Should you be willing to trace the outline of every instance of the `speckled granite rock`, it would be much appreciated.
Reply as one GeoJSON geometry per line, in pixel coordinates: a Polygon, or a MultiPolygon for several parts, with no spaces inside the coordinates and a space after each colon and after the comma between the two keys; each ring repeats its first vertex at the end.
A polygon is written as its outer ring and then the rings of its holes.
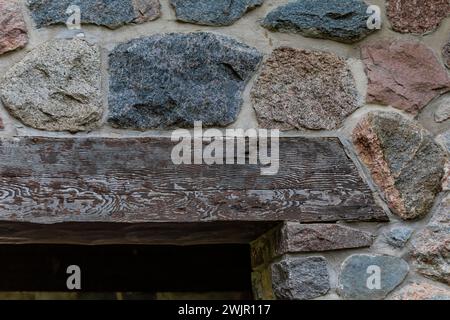
{"type": "Polygon", "coordinates": [[[93,24],[107,27],[113,29],[120,27],[126,24],[137,23],[141,23],[156,19],[161,15],[159,0],[60,0],[56,1],[52,0],[27,0],[28,6],[35,23],[38,28],[58,24],[65,24],[69,16],[66,13],[67,8],[72,5],[76,5],[80,7],[81,11],[81,24],[93,24]]]}
{"type": "Polygon", "coordinates": [[[384,234],[387,243],[396,248],[403,248],[407,243],[411,236],[413,232],[413,229],[406,227],[397,227],[390,230],[384,234]]]}
{"type": "Polygon", "coordinates": [[[27,28],[23,17],[21,9],[20,4],[17,0],[0,0],[0,54],[4,54],[4,53],[18,49],[23,48],[28,42],[27,28]]]}
{"type": "Polygon", "coordinates": [[[406,119],[396,113],[376,113],[372,112],[365,116],[353,131],[353,141],[361,159],[371,172],[374,180],[382,191],[387,202],[392,211],[403,219],[408,220],[423,217],[428,213],[432,206],[436,195],[441,189],[441,180],[444,174],[444,165],[446,161],[445,153],[426,130],[417,123],[406,119]]]}
{"type": "Polygon", "coordinates": [[[362,47],[362,57],[369,80],[367,98],[367,102],[393,106],[411,113],[416,114],[428,104],[431,100],[444,93],[450,91],[450,79],[448,73],[438,60],[435,54],[430,48],[419,42],[395,41],[382,40],[370,43],[362,47]]]}
{"type": "Polygon", "coordinates": [[[242,102],[241,95],[247,82],[251,78],[263,56],[256,49],[249,47],[230,38],[212,33],[174,33],[153,36],[134,40],[116,47],[109,56],[110,86],[109,106],[110,110],[109,121],[115,127],[145,130],[151,128],[164,128],[178,125],[186,127],[193,126],[194,121],[202,121],[205,126],[224,126],[233,122],[239,113],[242,102]]]}
{"type": "Polygon", "coordinates": [[[370,15],[367,13],[368,5],[362,1],[358,0],[330,0],[326,1],[304,0],[298,0],[290,2],[275,9],[266,16],[262,23],[264,27],[274,31],[289,32],[299,33],[305,36],[317,38],[329,39],[347,43],[352,43],[360,40],[374,31],[367,28],[367,22],[370,15]]]}
{"type": "Polygon", "coordinates": [[[284,300],[303,300],[316,298],[325,295],[330,289],[330,283],[326,260],[322,257],[304,257],[284,256],[281,261],[272,264],[272,275],[273,291],[277,299],[284,300]]]}
{"type": "Polygon", "coordinates": [[[391,300],[450,300],[450,290],[439,287],[426,283],[411,283],[402,288],[399,292],[394,293],[390,299],[391,300]]]}
{"type": "Polygon", "coordinates": [[[409,271],[409,266],[404,260],[393,256],[357,254],[351,256],[345,260],[341,268],[341,273],[339,279],[339,294],[346,299],[371,300],[382,299],[402,283],[409,271]],[[375,270],[374,267],[378,269],[380,277],[379,287],[373,286],[370,277],[377,274],[371,270],[375,270]]]}
{"type": "Polygon", "coordinates": [[[0,97],[4,105],[10,112],[14,116],[27,125],[37,129],[53,131],[78,131],[87,130],[96,126],[102,115],[103,111],[100,87],[101,87],[100,54],[99,48],[79,39],[71,40],[63,40],[59,39],[45,43],[33,50],[21,61],[8,70],[1,81],[0,90],[0,97]]]}
{"type": "Polygon", "coordinates": [[[177,19],[181,21],[202,25],[221,26],[231,25],[244,15],[248,11],[263,4],[264,0],[212,0],[170,0],[170,2],[175,9],[177,19]]]}
{"type": "Polygon", "coordinates": [[[447,0],[426,0],[422,1],[400,0],[387,0],[387,15],[394,31],[405,33],[409,33],[422,34],[430,32],[436,29],[444,18],[450,14],[450,2],[447,0]]]}
{"type": "Polygon", "coordinates": [[[450,195],[447,195],[440,203],[430,222],[427,226],[418,236],[413,242],[412,256],[416,259],[417,271],[425,276],[442,282],[450,285],[450,195]]]}
{"type": "Polygon", "coordinates": [[[357,109],[361,104],[352,74],[345,60],[332,53],[289,48],[276,48],[265,63],[261,72],[251,92],[252,101],[260,127],[285,130],[297,129],[328,130],[339,128],[347,116],[357,109]]]}

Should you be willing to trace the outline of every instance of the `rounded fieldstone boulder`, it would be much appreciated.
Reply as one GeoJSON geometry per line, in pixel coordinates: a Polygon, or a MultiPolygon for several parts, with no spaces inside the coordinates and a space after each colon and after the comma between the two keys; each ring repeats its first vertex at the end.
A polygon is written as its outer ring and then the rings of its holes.
{"type": "Polygon", "coordinates": [[[339,57],[332,53],[282,47],[274,50],[270,57],[265,62],[262,70],[251,92],[252,101],[260,126],[265,128],[287,130],[297,129],[326,130],[331,130],[339,128],[347,116],[359,108],[362,102],[358,94],[354,79],[345,59],[339,57]]]}
{"type": "Polygon", "coordinates": [[[171,4],[175,9],[177,20],[201,25],[220,26],[227,26],[232,24],[242,17],[245,13],[254,8],[263,4],[264,0],[195,0],[170,0],[171,4]]]}
{"type": "Polygon", "coordinates": [[[195,121],[202,121],[204,126],[225,126],[236,120],[242,103],[242,94],[248,81],[256,70],[262,58],[261,53],[257,50],[228,37],[212,33],[176,33],[155,35],[147,38],[140,38],[118,46],[110,53],[109,60],[110,81],[109,100],[109,122],[115,127],[143,130],[153,128],[192,127],[195,121]]]}
{"type": "Polygon", "coordinates": [[[446,160],[446,155],[444,151],[434,140],[432,135],[416,122],[409,120],[394,112],[385,112],[379,113],[371,112],[360,121],[353,132],[353,142],[361,160],[369,169],[375,182],[382,192],[387,203],[393,212],[405,220],[421,218],[428,214],[433,205],[435,197],[441,190],[441,181],[444,175],[444,167],[446,160]]]}
{"type": "Polygon", "coordinates": [[[278,7],[269,13],[263,21],[262,26],[270,30],[284,32],[298,33],[304,36],[316,38],[329,39],[346,43],[353,43],[358,41],[375,31],[368,28],[367,23],[371,15],[367,13],[368,5],[362,1],[358,0],[329,0],[325,1],[307,0],[297,0],[278,7]]]}
{"type": "Polygon", "coordinates": [[[66,12],[69,7],[73,5],[79,6],[81,13],[81,24],[92,24],[107,27],[113,29],[120,27],[126,24],[141,23],[157,19],[161,14],[159,0],[63,0],[27,0],[28,7],[35,23],[38,28],[59,24],[65,24],[69,16],[66,12]]]}
{"type": "Polygon", "coordinates": [[[27,125],[37,129],[52,131],[81,131],[91,129],[97,125],[102,116],[103,112],[101,93],[101,71],[100,52],[99,48],[80,39],[68,40],[59,39],[44,43],[32,51],[21,61],[8,70],[1,80],[0,91],[0,99],[12,115],[27,125]]]}
{"type": "Polygon", "coordinates": [[[409,271],[409,266],[403,259],[392,256],[359,254],[351,256],[345,260],[341,268],[341,273],[339,279],[339,294],[346,299],[363,300],[372,300],[383,299],[392,291],[403,282],[409,271]]]}

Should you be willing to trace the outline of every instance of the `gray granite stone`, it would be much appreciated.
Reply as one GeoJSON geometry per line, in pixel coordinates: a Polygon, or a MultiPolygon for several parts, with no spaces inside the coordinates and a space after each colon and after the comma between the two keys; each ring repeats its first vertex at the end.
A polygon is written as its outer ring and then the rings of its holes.
{"type": "Polygon", "coordinates": [[[339,294],[343,297],[347,299],[369,300],[382,299],[402,283],[409,271],[409,266],[404,260],[393,256],[359,254],[351,256],[345,260],[342,266],[339,281],[339,294]],[[378,269],[380,277],[379,287],[374,281],[372,277],[376,276],[375,269],[378,269]]]}
{"type": "Polygon", "coordinates": [[[177,19],[181,21],[202,25],[221,26],[227,26],[232,24],[244,15],[248,11],[263,4],[264,0],[195,0],[170,0],[170,2],[175,9],[177,19]]]}
{"type": "Polygon", "coordinates": [[[52,0],[26,0],[33,19],[38,28],[58,24],[65,24],[69,16],[66,12],[70,5],[76,5],[80,7],[81,13],[81,24],[93,24],[107,27],[112,29],[117,28],[126,24],[137,23],[141,23],[156,19],[161,15],[159,0],[60,0],[56,1],[52,0]]]}
{"type": "Polygon", "coordinates": [[[384,234],[387,243],[396,248],[403,248],[407,243],[411,236],[413,232],[414,231],[410,228],[406,227],[395,227],[397,228],[393,228],[384,234]]]}
{"type": "Polygon", "coordinates": [[[302,300],[313,299],[325,295],[330,289],[329,276],[327,266],[327,261],[322,257],[305,257],[283,256],[282,260],[272,264],[272,276],[273,290],[276,298],[282,300],[302,300]]]}
{"type": "Polygon", "coordinates": [[[266,16],[262,23],[263,26],[273,31],[290,32],[299,33],[305,36],[310,37],[328,39],[334,40],[346,43],[352,43],[360,40],[374,31],[367,27],[367,22],[370,16],[367,12],[368,5],[362,1],[358,0],[329,0],[325,1],[307,0],[299,0],[290,2],[275,9],[266,16]]]}
{"type": "Polygon", "coordinates": [[[242,93],[247,82],[254,73],[262,58],[262,54],[255,49],[222,35],[201,32],[185,34],[181,33],[161,34],[134,40],[116,47],[109,56],[110,87],[109,106],[110,110],[109,121],[114,127],[138,129],[163,128],[177,126],[192,127],[195,121],[202,121],[204,126],[225,126],[235,121],[242,103],[242,93]]]}

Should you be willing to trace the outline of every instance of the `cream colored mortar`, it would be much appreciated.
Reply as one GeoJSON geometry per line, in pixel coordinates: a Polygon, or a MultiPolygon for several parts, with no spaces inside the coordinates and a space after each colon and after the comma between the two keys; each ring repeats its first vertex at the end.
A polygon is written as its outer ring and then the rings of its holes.
{"type": "MultiPolygon", "coordinates": [[[[107,110],[107,94],[108,86],[107,57],[108,51],[118,44],[139,37],[168,32],[186,32],[205,31],[221,33],[237,39],[260,50],[267,57],[275,47],[285,46],[333,52],[347,59],[357,84],[361,97],[365,97],[367,89],[367,79],[360,57],[359,46],[367,42],[382,39],[410,39],[423,42],[434,50],[438,58],[442,63],[441,49],[450,37],[450,18],[446,19],[436,31],[425,36],[405,35],[391,31],[386,18],[384,0],[366,0],[368,4],[379,5],[382,10],[383,28],[357,44],[349,45],[327,40],[306,38],[296,34],[274,33],[262,28],[258,22],[270,11],[279,5],[289,2],[286,0],[266,0],[263,6],[255,9],[231,26],[225,27],[209,27],[177,22],[174,13],[167,0],[160,0],[162,5],[162,17],[155,21],[139,25],[125,26],[116,30],[111,30],[101,27],[88,26],[84,27],[87,39],[103,48],[103,85],[105,110],[107,110]]],[[[405,222],[389,213],[391,223],[344,223],[346,225],[373,233],[377,238],[372,248],[312,254],[324,256],[330,262],[331,292],[320,299],[340,299],[336,292],[340,265],[349,255],[357,253],[374,253],[387,254],[402,257],[410,263],[411,271],[402,286],[411,281],[418,280],[432,282],[416,274],[408,254],[410,244],[402,250],[395,250],[384,243],[382,233],[395,226],[408,226],[418,232],[426,225],[431,216],[417,222],[405,222]]],[[[0,131],[0,137],[37,135],[54,136],[92,136],[115,137],[140,136],[170,136],[170,131],[149,130],[145,132],[113,129],[105,123],[100,129],[87,133],[79,133],[75,135],[68,133],[55,133],[36,130],[24,126],[18,121],[10,116],[4,108],[0,105],[0,115],[7,129],[0,131]]],[[[373,110],[398,112],[409,118],[413,117],[391,107],[366,104],[351,115],[345,122],[341,129],[334,131],[291,131],[282,133],[283,136],[328,136],[339,137],[346,146],[349,156],[354,160],[363,176],[367,178],[372,188],[376,190],[367,171],[359,162],[350,143],[350,134],[359,119],[366,113],[373,110]]],[[[25,16],[29,30],[30,41],[25,49],[0,56],[0,76],[12,65],[22,59],[27,52],[44,42],[68,34],[64,26],[51,27],[38,30],[34,29],[28,12],[25,16]]],[[[248,85],[244,93],[244,102],[238,120],[229,127],[249,128],[259,126],[250,102],[250,91],[257,76],[256,74],[248,85]]],[[[434,110],[425,109],[418,119],[424,126],[436,134],[450,128],[450,121],[437,126],[432,118],[434,110]]],[[[380,204],[388,211],[386,205],[376,196],[380,204]]],[[[22,0],[24,12],[26,12],[25,0],[22,0]]],[[[443,285],[433,282],[434,285],[443,286],[443,285]]],[[[437,204],[442,195],[436,200],[437,204]]]]}

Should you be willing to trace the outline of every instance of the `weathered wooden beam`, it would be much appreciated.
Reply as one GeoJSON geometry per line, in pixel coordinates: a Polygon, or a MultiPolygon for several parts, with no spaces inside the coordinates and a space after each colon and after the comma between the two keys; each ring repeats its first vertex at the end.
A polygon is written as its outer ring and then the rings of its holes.
{"type": "Polygon", "coordinates": [[[42,224],[15,222],[0,222],[0,244],[58,244],[81,245],[180,245],[184,246],[193,245],[236,244],[247,244],[276,227],[280,223],[274,222],[219,221],[215,222],[173,223],[141,223],[137,224],[119,223],[73,223],[42,224]]]}
{"type": "Polygon", "coordinates": [[[303,222],[366,221],[385,221],[387,217],[381,208],[375,203],[372,192],[363,180],[338,139],[334,138],[280,138],[280,170],[276,176],[261,176],[261,165],[174,165],[171,160],[172,149],[176,143],[167,138],[77,138],[23,137],[0,139],[0,220],[8,222],[54,223],[71,222],[106,222],[129,223],[162,222],[240,221],[274,221],[291,220],[303,222]]]}

